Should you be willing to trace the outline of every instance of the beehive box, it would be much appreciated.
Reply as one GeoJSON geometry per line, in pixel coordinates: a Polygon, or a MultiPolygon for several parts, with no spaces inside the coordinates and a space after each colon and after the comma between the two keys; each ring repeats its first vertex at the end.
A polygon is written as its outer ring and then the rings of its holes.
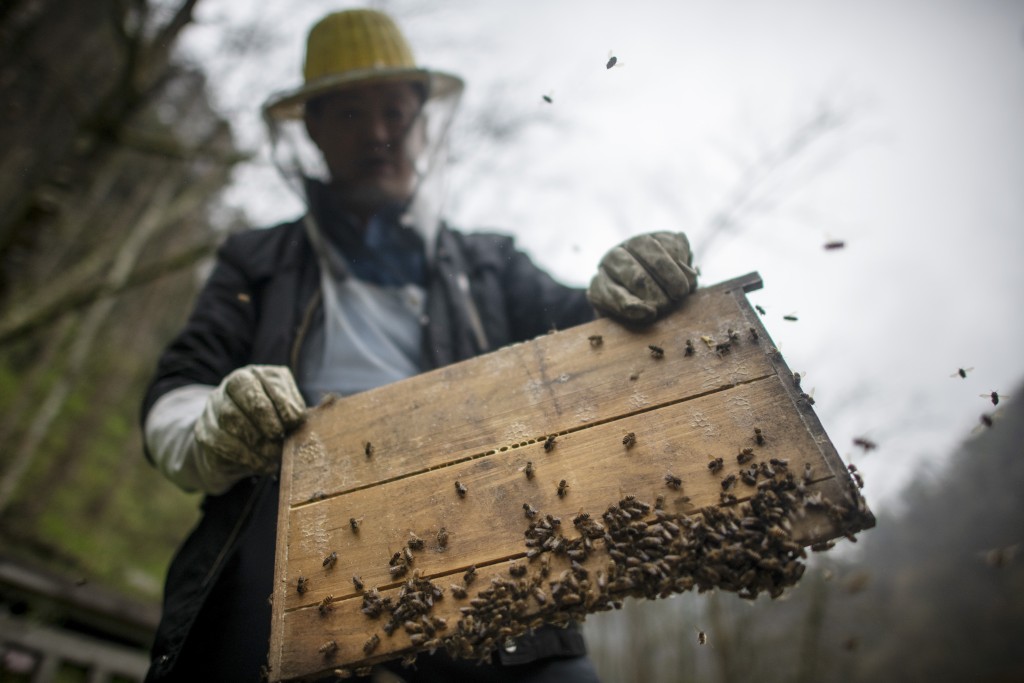
{"type": "Polygon", "coordinates": [[[819,547],[874,524],[854,482],[813,412],[812,403],[774,346],[744,294],[762,286],[757,273],[693,293],[678,311],[644,330],[632,330],[605,319],[551,334],[375,390],[320,405],[286,444],[282,471],[269,668],[272,680],[287,680],[339,669],[350,671],[426,649],[443,649],[458,657],[480,658],[541,622],[561,624],[620,605],[623,596],[656,597],[687,590],[726,589],[751,598],[763,592],[775,596],[801,577],[806,546],[819,547]]]}

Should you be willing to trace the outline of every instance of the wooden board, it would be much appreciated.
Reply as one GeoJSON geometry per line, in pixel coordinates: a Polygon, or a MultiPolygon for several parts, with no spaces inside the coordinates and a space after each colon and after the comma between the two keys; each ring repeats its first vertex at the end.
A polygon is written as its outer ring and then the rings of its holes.
{"type": "Polygon", "coordinates": [[[762,285],[759,276],[752,274],[695,292],[677,312],[641,331],[602,319],[318,407],[286,444],[282,472],[269,666],[272,680],[292,679],[342,667],[358,667],[430,647],[476,658],[540,622],[562,623],[613,606],[625,595],[648,597],[691,589],[725,588],[752,597],[762,591],[775,595],[800,577],[802,548],[873,526],[873,519],[802,391],[744,295],[762,285]],[[362,610],[379,597],[392,603],[373,619],[362,610]],[[451,585],[467,587],[467,597],[457,599],[451,585]],[[464,574],[473,566],[475,579],[468,585],[464,574]],[[528,519],[525,505],[539,514],[528,519]],[[722,468],[708,467],[718,457],[722,468]]]}

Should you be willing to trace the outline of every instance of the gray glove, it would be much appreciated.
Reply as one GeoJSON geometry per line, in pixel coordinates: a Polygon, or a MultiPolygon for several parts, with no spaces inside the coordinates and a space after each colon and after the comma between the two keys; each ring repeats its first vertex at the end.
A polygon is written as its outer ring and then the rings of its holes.
{"type": "Polygon", "coordinates": [[[202,456],[210,468],[229,474],[266,474],[277,471],[286,434],[301,424],[305,417],[305,403],[288,368],[283,366],[251,365],[236,370],[229,374],[209,396],[203,413],[195,425],[195,436],[202,456]]]}
{"type": "Polygon", "coordinates": [[[692,259],[688,240],[684,233],[654,232],[633,237],[610,250],[602,259],[587,292],[588,298],[598,312],[624,323],[642,325],[650,324],[661,314],[671,309],[697,287],[697,272],[691,267],[692,259]]]}

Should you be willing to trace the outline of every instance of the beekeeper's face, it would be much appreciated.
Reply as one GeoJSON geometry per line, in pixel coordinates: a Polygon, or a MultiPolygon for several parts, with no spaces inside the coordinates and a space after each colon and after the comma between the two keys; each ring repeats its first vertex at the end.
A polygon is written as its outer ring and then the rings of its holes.
{"type": "Polygon", "coordinates": [[[321,151],[331,174],[331,186],[355,213],[365,215],[388,203],[405,202],[410,199],[415,187],[415,158],[423,149],[422,126],[417,123],[424,99],[415,84],[404,82],[358,86],[320,97],[306,105],[306,126],[310,137],[321,151]]]}

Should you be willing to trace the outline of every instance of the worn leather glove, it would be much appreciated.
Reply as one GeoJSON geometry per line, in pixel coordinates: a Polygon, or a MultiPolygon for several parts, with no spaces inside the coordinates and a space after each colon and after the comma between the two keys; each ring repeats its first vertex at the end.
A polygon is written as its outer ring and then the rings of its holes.
{"type": "Polygon", "coordinates": [[[691,267],[692,259],[688,240],[684,233],[654,232],[636,236],[611,249],[601,260],[597,273],[591,282],[587,294],[592,305],[601,313],[624,323],[642,325],[650,324],[660,315],[676,306],[682,299],[697,287],[697,272],[691,267]]]}
{"type": "Polygon", "coordinates": [[[195,427],[195,436],[202,455],[210,468],[232,474],[267,474],[276,471],[280,461],[285,435],[303,422],[305,415],[305,403],[288,368],[283,366],[251,365],[236,370],[229,374],[209,396],[204,410],[195,427]]]}

